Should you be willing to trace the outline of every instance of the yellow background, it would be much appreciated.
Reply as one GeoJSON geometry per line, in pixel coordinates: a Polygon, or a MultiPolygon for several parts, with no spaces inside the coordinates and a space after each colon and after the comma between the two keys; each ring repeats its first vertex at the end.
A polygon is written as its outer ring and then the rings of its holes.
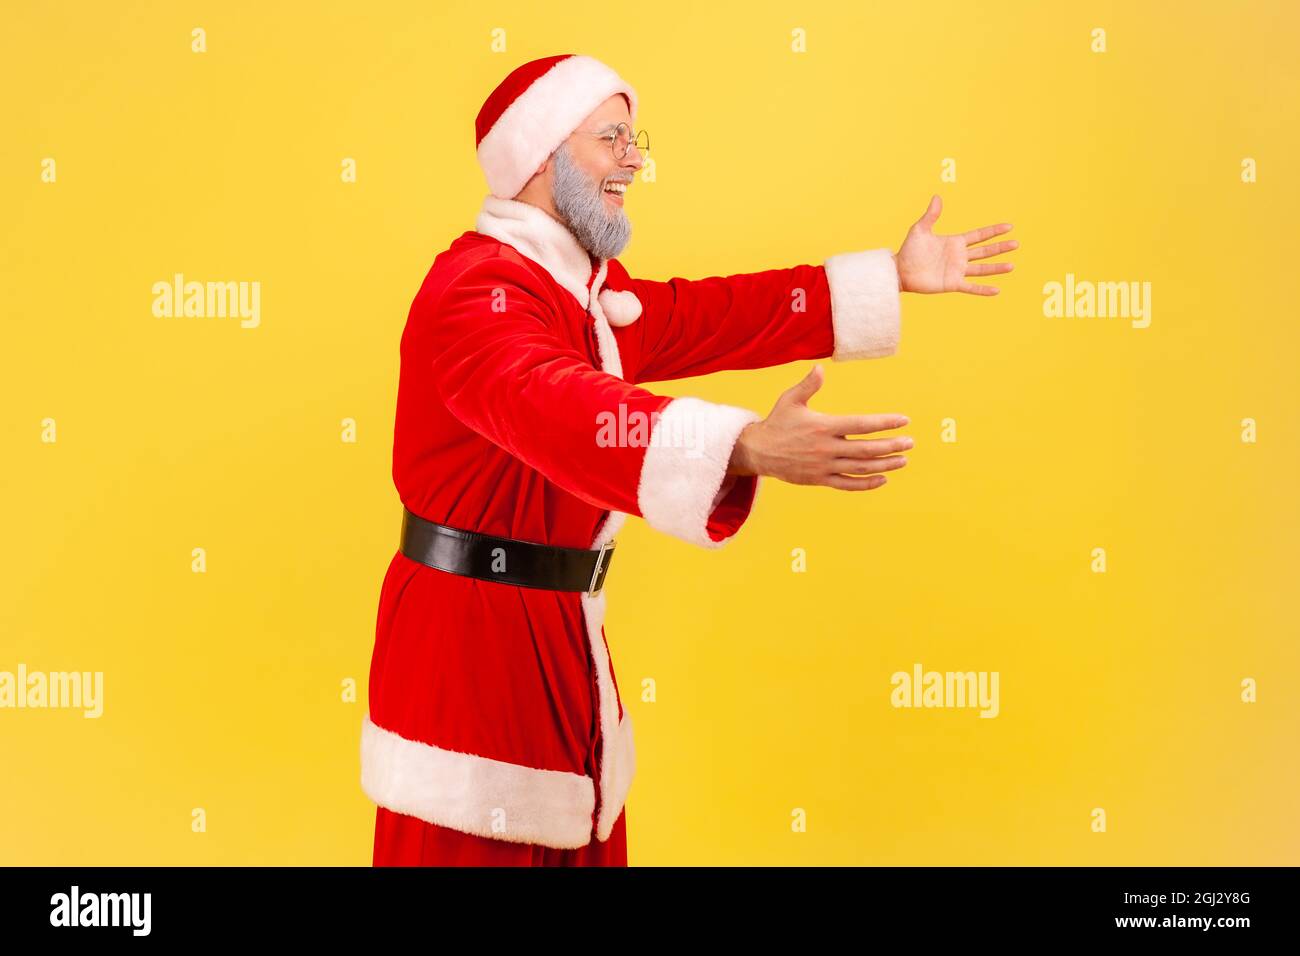
{"type": "MultiPolygon", "coordinates": [[[[634,275],[697,277],[819,261],[836,252],[898,245],[936,191],[945,200],[939,233],[1010,221],[1022,245],[997,297],[904,295],[900,351],[889,359],[832,364],[812,407],[831,412],[905,412],[918,446],[882,490],[859,494],[766,482],[739,538],[712,553],[628,521],[610,581],[607,632],[636,731],[638,770],[627,808],[631,864],[1300,864],[1296,586],[1298,427],[1296,415],[1297,7],[1288,3],[655,3],[618,9],[499,3],[10,3],[0,33],[0,276],[3,320],[0,670],[103,670],[105,713],[0,709],[0,862],[16,864],[369,864],[374,810],[359,788],[358,742],[380,584],[397,541],[401,508],[389,475],[399,338],[411,300],[435,255],[472,224],[486,189],[473,155],[473,119],[488,90],[521,61],[564,51],[606,60],[637,88],[658,177],[629,196],[635,238],[621,258],[634,275]],[[1001,714],[891,708],[889,675],[919,662],[927,669],[999,671],[1001,714]],[[153,317],[151,285],[179,271],[191,279],[261,281],[262,324],[153,317]],[[1045,318],[1043,283],[1078,280],[1151,282],[1153,320],[1045,318]],[[191,573],[191,548],[207,548],[208,573],[191,573]],[[1244,677],[1258,680],[1258,703],[1239,700],[1244,677]],[[1092,28],[1106,28],[1108,52],[1090,52],[1092,28]],[[341,183],[342,158],[357,159],[358,182],[341,183]],[[1241,419],[1258,421],[1258,443],[1241,442],[1241,419]],[[39,181],[43,158],[57,160],[57,184],[39,181]],[[1258,161],[1258,183],[1241,182],[1242,158],[1258,161]],[[39,440],[44,417],[57,420],[57,444],[39,440]],[[207,30],[207,53],[191,53],[192,28],[207,30]],[[1107,549],[1108,572],[1089,570],[1094,547],[1107,549]],[[207,832],[191,833],[192,808],[207,810],[207,832]],[[1106,809],[1108,832],[1091,832],[1092,808],[1106,809]],[[957,161],[957,183],[939,182],[944,158],[957,161]],[[356,445],[339,440],[347,417],[359,423],[356,445]],[[791,52],[792,29],[806,29],[807,53],[791,52]],[[791,572],[792,549],[806,549],[807,573],[791,572]],[[940,442],[943,419],[956,420],[958,441],[940,442]],[[807,811],[807,833],[791,832],[793,809],[807,811]]],[[[766,411],[812,363],[651,387],[766,411]]]]}

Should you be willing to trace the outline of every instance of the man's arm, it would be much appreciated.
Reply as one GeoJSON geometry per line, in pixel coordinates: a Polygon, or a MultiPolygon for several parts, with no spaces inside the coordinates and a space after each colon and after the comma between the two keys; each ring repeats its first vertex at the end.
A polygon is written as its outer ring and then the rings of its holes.
{"type": "Polygon", "coordinates": [[[896,352],[900,334],[900,279],[893,253],[884,248],[834,255],[821,265],[809,265],[693,280],[674,278],[664,282],[631,278],[617,260],[610,260],[607,287],[634,292],[641,305],[641,316],[630,325],[614,329],[630,382],[671,380],[726,370],[763,368],[805,359],[831,358],[840,361],[888,356],[896,352]]]}
{"type": "Polygon", "coordinates": [[[449,284],[425,316],[432,352],[430,370],[436,390],[452,414],[469,427],[547,477],[558,486],[598,508],[638,515],[657,529],[706,548],[720,548],[748,518],[757,486],[757,477],[726,474],[739,431],[762,416],[749,410],[690,398],[661,397],[591,366],[585,357],[555,335],[549,325],[545,291],[525,266],[500,257],[477,262],[449,284]]]}

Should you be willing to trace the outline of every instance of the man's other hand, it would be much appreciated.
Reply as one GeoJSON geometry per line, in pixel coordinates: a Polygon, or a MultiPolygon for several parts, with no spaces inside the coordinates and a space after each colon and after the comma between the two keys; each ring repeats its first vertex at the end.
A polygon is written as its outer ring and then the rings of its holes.
{"type": "Polygon", "coordinates": [[[830,416],[808,408],[807,401],[823,384],[822,366],[816,364],[804,379],[781,394],[767,418],[744,427],[732,451],[728,474],[770,476],[793,484],[823,485],[844,490],[871,490],[886,483],[883,473],[906,466],[906,457],[892,453],[913,448],[911,437],[895,436],[879,439],[851,439],[846,436],[867,434],[905,426],[910,419],[898,414],[830,416]]]}

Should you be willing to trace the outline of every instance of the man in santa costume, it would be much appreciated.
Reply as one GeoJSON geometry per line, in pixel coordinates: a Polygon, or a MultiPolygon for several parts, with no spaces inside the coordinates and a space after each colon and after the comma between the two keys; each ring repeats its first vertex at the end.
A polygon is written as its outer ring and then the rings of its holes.
{"type": "Polygon", "coordinates": [[[627,865],[625,805],[635,768],[632,722],[621,698],[602,624],[613,541],[628,514],[697,547],[721,549],[751,514],[760,476],[850,490],[878,488],[912,442],[904,437],[849,438],[901,427],[908,419],[894,414],[828,416],[806,407],[821,382],[821,366],[781,396],[767,418],[746,408],[654,394],[643,383],[827,357],[840,361],[889,356],[898,349],[901,291],[996,293],[964,277],[1010,271],[1010,264],[969,264],[1016,247],[1014,240],[967,248],[1011,228],[1007,223],[952,236],[934,235],[938,196],[896,253],[885,248],[845,252],[813,265],[689,281],[634,279],[616,259],[631,235],[623,201],[643,161],[644,134],[634,132],[638,97],[612,69],[591,57],[568,54],[531,61],[515,69],[488,97],[476,119],[477,154],[490,188],[474,226],[437,256],[413,302],[401,341],[392,475],[404,507],[401,544],[383,579],[361,745],[361,785],[377,806],[373,859],[375,865],[627,865]]]}

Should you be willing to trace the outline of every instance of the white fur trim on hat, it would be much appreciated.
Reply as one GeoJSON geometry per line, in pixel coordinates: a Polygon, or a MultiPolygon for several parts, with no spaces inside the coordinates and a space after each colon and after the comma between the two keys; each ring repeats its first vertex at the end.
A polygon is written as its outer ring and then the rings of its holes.
{"type": "Polygon", "coordinates": [[[628,94],[630,118],[635,121],[637,100],[634,90],[610,67],[591,57],[576,55],[561,61],[537,79],[507,107],[479,144],[477,154],[493,195],[502,198],[514,198],[548,157],[604,100],[617,93],[628,94]]]}

